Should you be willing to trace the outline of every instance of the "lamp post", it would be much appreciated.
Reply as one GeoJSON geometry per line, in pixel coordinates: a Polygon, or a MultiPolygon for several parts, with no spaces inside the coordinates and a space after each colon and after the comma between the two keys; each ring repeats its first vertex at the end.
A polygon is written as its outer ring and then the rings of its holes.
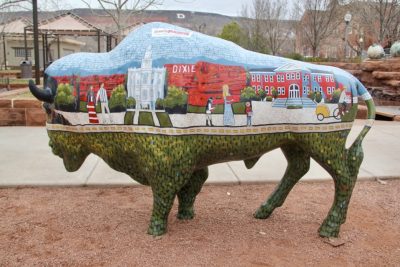
{"type": "Polygon", "coordinates": [[[350,12],[347,12],[345,16],[344,15],[345,27],[345,40],[344,53],[345,51],[344,55],[346,59],[347,58],[348,42],[348,27],[350,22],[352,18],[352,14],[351,16],[350,12]]]}
{"type": "Polygon", "coordinates": [[[361,28],[360,33],[359,43],[361,52],[360,55],[361,60],[363,60],[364,43],[364,32],[363,28],[361,28]]]}

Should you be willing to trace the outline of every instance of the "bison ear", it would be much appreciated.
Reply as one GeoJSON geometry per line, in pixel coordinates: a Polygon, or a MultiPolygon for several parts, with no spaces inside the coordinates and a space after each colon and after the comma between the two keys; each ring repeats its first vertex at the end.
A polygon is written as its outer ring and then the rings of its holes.
{"type": "Polygon", "coordinates": [[[258,161],[261,158],[259,157],[254,157],[256,158],[252,158],[244,160],[245,165],[247,169],[250,169],[255,166],[255,165],[258,161]]]}

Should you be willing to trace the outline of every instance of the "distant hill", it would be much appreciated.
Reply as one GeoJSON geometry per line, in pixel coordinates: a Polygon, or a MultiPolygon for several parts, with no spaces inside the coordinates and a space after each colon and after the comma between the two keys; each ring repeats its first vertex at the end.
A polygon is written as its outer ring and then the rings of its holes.
{"type": "MultiPolygon", "coordinates": [[[[169,23],[205,33],[211,35],[216,35],[220,33],[224,25],[234,20],[238,20],[241,18],[227,16],[213,13],[197,12],[177,10],[146,10],[133,16],[129,20],[127,24],[130,25],[141,22],[154,22],[156,21],[169,23]]],[[[106,13],[104,10],[98,9],[91,10],[87,8],[78,8],[80,9],[64,10],[49,12],[38,12],[39,21],[45,20],[63,13],[71,12],[81,17],[93,25],[110,33],[115,31],[116,29],[112,20],[106,13]]],[[[9,20],[22,17],[32,21],[32,11],[19,11],[15,12],[0,13],[2,20],[9,20]]]]}

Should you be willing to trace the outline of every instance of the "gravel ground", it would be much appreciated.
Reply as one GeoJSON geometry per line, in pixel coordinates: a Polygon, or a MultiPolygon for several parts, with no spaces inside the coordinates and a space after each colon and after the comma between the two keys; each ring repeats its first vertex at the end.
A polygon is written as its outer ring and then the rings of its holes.
{"type": "Polygon", "coordinates": [[[333,196],[333,182],[309,183],[300,183],[294,189],[283,206],[275,211],[268,220],[257,220],[252,217],[252,213],[274,188],[273,184],[219,186],[205,186],[199,195],[196,205],[197,216],[191,221],[180,221],[175,218],[177,211],[176,202],[170,215],[168,234],[155,238],[146,234],[152,203],[151,190],[147,187],[103,188],[42,188],[0,189],[0,266],[170,266],[364,266],[400,266],[400,180],[389,180],[384,184],[373,181],[362,181],[357,183],[349,209],[347,222],[342,226],[340,238],[330,242],[318,236],[317,229],[329,210],[333,196]]]}

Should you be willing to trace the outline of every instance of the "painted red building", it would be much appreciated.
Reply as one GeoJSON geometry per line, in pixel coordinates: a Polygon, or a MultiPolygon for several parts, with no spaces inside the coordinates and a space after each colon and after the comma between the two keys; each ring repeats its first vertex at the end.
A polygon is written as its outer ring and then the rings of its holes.
{"type": "Polygon", "coordinates": [[[231,95],[230,100],[237,103],[240,99],[240,93],[246,85],[246,72],[244,68],[239,66],[231,66],[219,64],[215,64],[206,62],[198,62],[195,64],[167,64],[163,67],[167,68],[168,86],[175,86],[184,88],[188,93],[188,102],[190,105],[201,106],[205,106],[209,97],[213,97],[215,105],[223,103],[222,88],[225,84],[229,86],[229,91],[231,95]]]}
{"type": "Polygon", "coordinates": [[[278,93],[278,98],[299,98],[306,97],[311,91],[324,93],[323,94],[325,98],[330,98],[336,87],[336,82],[332,73],[316,71],[292,64],[287,64],[279,68],[273,69],[262,69],[250,70],[251,81],[250,82],[251,86],[257,91],[263,89],[267,95],[272,96],[272,89],[275,88],[278,93]]]}
{"type": "Polygon", "coordinates": [[[100,87],[101,83],[104,83],[104,88],[106,89],[108,97],[110,98],[112,90],[119,85],[125,85],[125,74],[114,74],[112,75],[100,75],[82,76],[84,77],[76,76],[58,76],[54,77],[58,84],[62,83],[69,84],[73,85],[74,89],[74,95],[76,96],[78,89],[79,84],[79,93],[81,101],[86,101],[86,95],[88,90],[90,86],[93,86],[94,93],[96,94],[100,87]]]}

